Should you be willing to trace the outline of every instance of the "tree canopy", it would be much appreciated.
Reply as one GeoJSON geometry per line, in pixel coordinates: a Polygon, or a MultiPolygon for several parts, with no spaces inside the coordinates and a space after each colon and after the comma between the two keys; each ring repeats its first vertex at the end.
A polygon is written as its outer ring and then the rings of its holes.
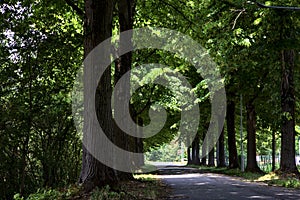
{"type": "MultiPolygon", "coordinates": [[[[257,2],[240,0],[236,1],[227,0],[217,1],[213,0],[145,1],[136,0],[102,1],[103,5],[96,0],[63,0],[35,1],[31,0],[17,1],[0,1],[1,24],[0,43],[0,108],[0,196],[4,199],[12,199],[15,194],[26,197],[40,188],[58,188],[81,181],[93,182],[91,189],[111,181],[133,179],[132,175],[105,166],[82,148],[82,132],[76,130],[72,113],[72,91],[77,73],[90,51],[107,38],[112,37],[111,45],[115,47],[107,57],[115,58],[99,84],[96,97],[98,121],[104,128],[109,139],[120,147],[129,151],[137,153],[148,152],[151,157],[159,157],[156,150],[151,156],[151,151],[159,149],[170,159],[179,159],[173,155],[181,146],[176,141],[188,143],[187,138],[178,138],[178,133],[181,122],[181,114],[188,100],[185,93],[192,93],[196,98],[195,104],[199,105],[200,116],[197,134],[191,146],[185,146],[187,159],[196,158],[197,164],[207,165],[206,158],[214,165],[214,156],[220,160],[220,155],[228,167],[240,167],[238,158],[241,154],[241,143],[247,146],[247,171],[261,171],[256,155],[280,155],[281,161],[275,165],[282,173],[299,173],[296,167],[295,158],[298,147],[300,106],[299,102],[300,58],[299,34],[300,22],[299,2],[295,0],[281,0],[257,2]],[[225,83],[227,103],[227,119],[215,153],[212,149],[210,157],[202,145],[210,124],[212,116],[211,109],[213,92],[209,90],[209,85],[215,83],[204,78],[194,65],[175,53],[160,49],[146,48],[133,51],[119,57],[118,54],[125,39],[116,37],[120,32],[143,27],[159,27],[177,31],[189,37],[206,49],[208,54],[217,65],[225,83]],[[150,110],[166,109],[167,119],[162,129],[153,136],[145,139],[129,136],[117,126],[111,105],[112,93],[117,83],[126,72],[130,72],[130,83],[139,85],[138,89],[131,94],[130,103],[121,108],[130,107],[131,117],[139,126],[144,127],[151,123],[150,110]],[[162,76],[172,89],[153,83],[162,76]],[[237,132],[240,127],[240,117],[245,119],[242,124],[244,132],[242,139],[237,132]],[[192,90],[182,83],[177,73],[189,81],[192,90]],[[94,175],[90,170],[83,171],[91,163],[96,166],[94,175]],[[161,150],[169,143],[173,144],[175,149],[161,150]],[[144,66],[163,66],[149,70],[144,66]],[[239,109],[242,102],[242,117],[239,109]],[[204,158],[200,164],[200,157],[204,158]]],[[[173,41],[169,41],[165,44],[175,49],[177,44],[173,41]]],[[[208,69],[207,74],[216,72],[212,69],[208,69]]],[[[143,161],[136,165],[143,165],[143,161]]]]}

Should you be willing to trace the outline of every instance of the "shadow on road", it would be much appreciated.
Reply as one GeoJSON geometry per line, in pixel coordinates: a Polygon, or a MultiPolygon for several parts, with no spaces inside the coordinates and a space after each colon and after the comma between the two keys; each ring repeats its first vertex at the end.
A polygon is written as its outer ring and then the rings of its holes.
{"type": "Polygon", "coordinates": [[[151,172],[151,174],[158,175],[178,175],[187,174],[200,173],[204,173],[199,169],[193,168],[182,166],[166,166],[164,167],[159,169],[153,172],[151,172]]]}
{"type": "Polygon", "coordinates": [[[300,190],[292,190],[284,188],[267,186],[266,184],[260,184],[251,182],[247,182],[236,178],[220,174],[208,173],[206,171],[184,166],[175,166],[169,165],[167,166],[159,166],[157,171],[150,173],[155,175],[171,188],[172,193],[168,199],[177,199],[200,200],[228,199],[232,200],[247,199],[300,199],[300,190]]]}

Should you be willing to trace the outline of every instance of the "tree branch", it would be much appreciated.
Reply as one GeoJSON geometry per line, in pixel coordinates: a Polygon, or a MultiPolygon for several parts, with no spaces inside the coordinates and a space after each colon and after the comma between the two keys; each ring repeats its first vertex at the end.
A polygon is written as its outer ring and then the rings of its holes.
{"type": "Polygon", "coordinates": [[[84,11],[82,10],[76,5],[74,3],[72,0],[65,0],[66,3],[75,11],[76,11],[77,14],[82,17],[84,16],[84,11]]]}
{"type": "Polygon", "coordinates": [[[256,3],[257,6],[263,8],[275,9],[280,10],[289,10],[296,11],[300,11],[300,7],[292,7],[276,6],[268,6],[259,2],[255,1],[253,2],[256,3]]]}
{"type": "Polygon", "coordinates": [[[265,84],[263,84],[264,81],[270,73],[268,72],[270,71],[266,71],[263,75],[260,81],[261,88],[260,86],[257,92],[256,90],[256,94],[251,98],[249,102],[251,103],[255,102],[254,101],[259,95],[263,90],[265,86],[265,84]]]}
{"type": "Polygon", "coordinates": [[[221,2],[231,7],[241,9],[243,8],[233,3],[226,0],[222,0],[221,2]]]}
{"type": "Polygon", "coordinates": [[[172,8],[179,14],[187,21],[192,24],[196,25],[196,26],[198,25],[194,23],[196,22],[191,21],[184,13],[175,6],[163,0],[162,3],[163,3],[168,6],[172,8]]]}
{"type": "MultiPolygon", "coordinates": [[[[135,116],[133,117],[136,117],[144,111],[145,111],[147,107],[148,107],[152,104],[151,99],[150,97],[147,102],[143,108],[139,111],[134,113],[135,116]]],[[[154,90],[155,86],[154,85],[151,89],[150,93],[152,94],[154,90]]]]}
{"type": "Polygon", "coordinates": [[[235,17],[234,23],[232,29],[232,31],[235,27],[238,19],[241,15],[241,14],[247,10],[244,9],[242,10],[240,10],[240,11],[236,18],[235,17]]]}

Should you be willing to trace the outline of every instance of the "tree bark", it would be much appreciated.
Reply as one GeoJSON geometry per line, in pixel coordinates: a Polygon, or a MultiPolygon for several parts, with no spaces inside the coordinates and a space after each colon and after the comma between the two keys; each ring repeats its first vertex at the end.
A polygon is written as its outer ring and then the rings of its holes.
{"type": "Polygon", "coordinates": [[[295,52],[294,50],[283,50],[281,53],[282,60],[281,64],[282,68],[281,91],[281,107],[283,115],[283,119],[281,129],[281,152],[280,167],[280,171],[286,173],[294,173],[299,174],[296,166],[295,159],[295,96],[293,74],[294,74],[295,52]]]}
{"type": "Polygon", "coordinates": [[[192,159],[191,163],[194,165],[200,165],[200,158],[199,156],[200,146],[199,142],[200,144],[199,134],[197,133],[192,144],[192,159]]]}
{"type": "MultiPolygon", "coordinates": [[[[142,136],[136,139],[136,143],[135,148],[136,146],[136,151],[137,153],[143,153],[144,151],[144,147],[143,140],[142,136]]],[[[146,165],[145,164],[144,160],[144,156],[145,155],[141,154],[140,158],[139,156],[138,165],[139,167],[142,166],[146,165]]],[[[137,119],[137,123],[139,126],[143,126],[143,119],[139,117],[137,119]]]]}
{"type": "MultiPolygon", "coordinates": [[[[113,3],[109,0],[98,1],[94,0],[85,0],[85,18],[84,29],[85,33],[84,44],[84,54],[85,58],[99,43],[112,36],[112,21],[113,3]]],[[[82,168],[79,181],[83,186],[85,191],[90,191],[97,186],[108,184],[117,180],[116,174],[114,170],[106,166],[93,157],[83,144],[82,168]]],[[[110,139],[113,140],[112,135],[112,127],[111,99],[111,72],[110,67],[103,73],[96,92],[95,102],[96,111],[100,125],[103,130],[110,139]]],[[[85,95],[85,99],[91,98],[85,95]]],[[[88,132],[83,134],[89,134],[88,132]]]]}
{"type": "Polygon", "coordinates": [[[190,145],[187,149],[187,165],[191,165],[192,163],[191,149],[190,145]]]}
{"type": "Polygon", "coordinates": [[[214,167],[215,166],[214,157],[214,148],[209,152],[208,161],[208,166],[210,167],[214,167]]]}
{"type": "MultiPolygon", "coordinates": [[[[201,165],[206,166],[207,164],[207,150],[205,144],[204,146],[204,142],[203,142],[202,146],[202,152],[201,165]]],[[[202,142],[203,140],[204,141],[205,137],[205,133],[203,131],[202,138],[202,142]]]]}
{"type": "Polygon", "coordinates": [[[236,142],[235,121],[235,105],[234,101],[230,100],[227,103],[227,117],[226,115],[227,123],[228,142],[229,158],[229,168],[237,168],[239,167],[238,160],[236,142]]]}
{"type": "MultiPolygon", "coordinates": [[[[121,32],[133,29],[133,24],[134,0],[118,0],[118,11],[120,31],[121,32]]],[[[116,141],[116,145],[128,151],[134,152],[137,150],[136,146],[138,138],[133,137],[129,135],[123,131],[114,123],[114,133],[116,137],[117,135],[116,141]]],[[[129,52],[119,57],[118,62],[115,62],[115,70],[114,83],[116,84],[124,74],[131,70],[132,60],[132,52],[129,52]]],[[[130,78],[128,78],[125,83],[116,93],[115,99],[118,98],[120,102],[125,102],[126,97],[130,97],[130,78]]],[[[127,48],[129,44],[132,47],[131,38],[124,38],[121,34],[120,38],[119,49],[127,48]]],[[[117,171],[119,180],[132,180],[133,178],[132,173],[128,173],[117,171]]],[[[130,105],[124,104],[115,104],[115,112],[121,112],[125,113],[129,105],[131,109],[133,109],[130,105]]],[[[129,164],[129,162],[134,162],[137,167],[138,165],[138,161],[133,161],[132,158],[128,158],[128,163],[124,163],[124,165],[129,164]]],[[[131,110],[132,114],[135,111],[131,110]]],[[[137,122],[137,120],[134,121],[137,122]]]]}
{"type": "Polygon", "coordinates": [[[275,136],[276,132],[274,131],[272,131],[272,171],[275,171],[276,161],[276,137],[275,139],[276,134],[275,136]]]}
{"type": "Polygon", "coordinates": [[[226,167],[225,158],[225,153],[224,138],[224,128],[223,126],[222,131],[219,138],[218,145],[218,158],[217,167],[226,167]]]}
{"type": "MultiPolygon", "coordinates": [[[[191,145],[187,147],[187,165],[191,165],[192,163],[191,147],[191,145]]],[[[188,135],[187,140],[187,144],[190,144],[190,139],[188,135]]]]}
{"type": "Polygon", "coordinates": [[[249,172],[262,172],[258,166],[257,164],[256,157],[256,115],[255,108],[252,102],[248,102],[246,106],[247,116],[247,165],[245,170],[249,172]]]}

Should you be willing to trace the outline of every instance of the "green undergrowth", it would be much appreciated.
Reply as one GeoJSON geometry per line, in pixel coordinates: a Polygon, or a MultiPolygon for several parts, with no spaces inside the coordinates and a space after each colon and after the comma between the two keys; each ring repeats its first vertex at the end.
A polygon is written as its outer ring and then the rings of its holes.
{"type": "Polygon", "coordinates": [[[230,176],[241,177],[245,179],[250,181],[254,181],[263,175],[264,174],[259,173],[247,172],[243,172],[239,169],[231,169],[225,168],[207,167],[202,167],[201,165],[200,169],[205,172],[217,173],[222,174],[228,175],[230,176]]]}
{"type": "Polygon", "coordinates": [[[14,196],[14,200],[59,200],[74,199],[80,194],[81,188],[77,185],[71,185],[69,186],[64,188],[58,189],[53,189],[49,188],[39,189],[35,193],[31,194],[26,198],[20,196],[20,194],[15,194],[14,196]]]}
{"type": "Polygon", "coordinates": [[[281,174],[278,172],[271,172],[263,174],[262,173],[244,172],[243,172],[239,169],[234,169],[222,168],[212,167],[200,166],[202,167],[196,166],[189,166],[192,167],[198,168],[202,171],[206,173],[213,173],[222,174],[230,176],[243,178],[243,179],[247,181],[258,182],[266,183],[266,184],[274,186],[279,186],[289,188],[293,188],[300,189],[300,181],[295,174],[291,174],[285,175],[281,174]]]}
{"type": "Polygon", "coordinates": [[[166,189],[164,189],[165,187],[157,180],[149,180],[145,181],[143,180],[139,180],[137,181],[127,181],[123,183],[121,183],[117,186],[111,187],[110,186],[106,186],[102,188],[101,189],[97,188],[93,191],[90,197],[91,200],[144,200],[149,199],[158,200],[167,197],[166,189]]]}
{"type": "Polygon", "coordinates": [[[264,182],[268,184],[269,185],[280,186],[288,188],[295,188],[300,189],[300,182],[299,177],[298,177],[294,174],[283,174],[278,171],[274,172],[271,172],[265,175],[260,177],[257,181],[264,182]]]}
{"type": "Polygon", "coordinates": [[[146,176],[138,176],[135,180],[131,181],[127,181],[119,182],[111,186],[105,185],[107,186],[99,187],[95,188],[92,192],[88,193],[84,193],[81,187],[77,185],[72,185],[67,188],[59,189],[40,189],[35,193],[31,194],[26,198],[21,197],[19,194],[14,195],[14,200],[144,200],[149,199],[158,200],[166,198],[168,195],[168,188],[162,183],[158,180],[150,176],[144,175],[146,176]]]}

